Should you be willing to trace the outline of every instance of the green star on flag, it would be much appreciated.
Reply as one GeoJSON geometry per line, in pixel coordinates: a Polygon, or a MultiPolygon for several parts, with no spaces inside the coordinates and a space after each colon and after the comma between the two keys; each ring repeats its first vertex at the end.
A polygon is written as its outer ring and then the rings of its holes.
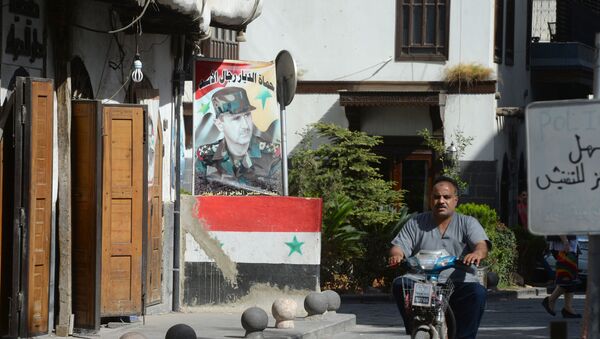
{"type": "Polygon", "coordinates": [[[272,96],[267,89],[263,88],[262,88],[260,92],[255,98],[256,99],[260,99],[262,103],[262,107],[263,109],[265,108],[265,104],[267,99],[272,97],[272,96]]]}
{"type": "Polygon", "coordinates": [[[304,243],[305,242],[300,242],[298,241],[296,236],[294,236],[292,242],[286,242],[285,244],[290,247],[290,252],[288,255],[288,257],[292,255],[294,252],[298,252],[301,256],[302,254],[301,247],[304,243]]]}
{"type": "Polygon", "coordinates": [[[201,105],[199,109],[199,112],[203,114],[207,112],[209,108],[209,103],[205,103],[201,105]]]}

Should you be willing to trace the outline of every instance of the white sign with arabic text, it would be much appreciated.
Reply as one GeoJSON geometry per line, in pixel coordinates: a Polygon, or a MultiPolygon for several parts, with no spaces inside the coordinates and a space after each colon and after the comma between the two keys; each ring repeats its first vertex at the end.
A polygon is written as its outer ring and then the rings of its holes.
{"type": "Polygon", "coordinates": [[[532,233],[543,235],[578,234],[600,233],[600,100],[567,100],[563,101],[535,102],[529,105],[526,110],[526,118],[528,178],[528,206],[529,228],[532,233]]]}

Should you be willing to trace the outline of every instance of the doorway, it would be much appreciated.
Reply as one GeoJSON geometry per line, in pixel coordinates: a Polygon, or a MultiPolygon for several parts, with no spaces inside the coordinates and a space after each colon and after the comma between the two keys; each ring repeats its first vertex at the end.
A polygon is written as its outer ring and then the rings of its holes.
{"type": "Polygon", "coordinates": [[[392,178],[395,183],[395,188],[399,190],[405,190],[404,201],[410,212],[423,212],[429,209],[429,194],[433,176],[432,162],[432,158],[431,154],[427,154],[411,153],[412,154],[397,155],[394,162],[392,178]]]}

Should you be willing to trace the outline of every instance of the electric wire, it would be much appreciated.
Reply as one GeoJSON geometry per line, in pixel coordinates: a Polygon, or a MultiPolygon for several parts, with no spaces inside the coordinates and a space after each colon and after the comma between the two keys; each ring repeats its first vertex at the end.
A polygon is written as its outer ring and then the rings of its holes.
{"type": "MultiPolygon", "coordinates": [[[[362,69],[349,74],[348,74],[332,79],[332,81],[340,80],[351,76],[365,71],[381,65],[382,65],[382,67],[386,64],[390,62],[392,58],[390,57],[387,59],[382,61],[375,64],[362,69]]],[[[374,72],[373,76],[375,74],[374,72]]]]}
{"type": "Polygon", "coordinates": [[[131,75],[128,75],[127,78],[120,88],[108,99],[109,101],[113,99],[125,86],[129,81],[131,79],[131,75]]]}
{"type": "MultiPolygon", "coordinates": [[[[143,16],[148,7],[148,5],[152,2],[154,2],[154,0],[147,0],[146,4],[143,9],[139,16],[134,19],[131,23],[126,26],[116,29],[108,31],[89,27],[80,24],[72,23],[71,22],[71,26],[72,26],[89,31],[99,33],[108,34],[112,34],[120,32],[125,30],[129,28],[139,21],[143,16]]],[[[142,31],[139,27],[138,32],[142,31]]]]}
{"type": "Polygon", "coordinates": [[[108,32],[106,31],[92,28],[81,25],[80,24],[72,23],[71,26],[72,26],[89,31],[99,33],[108,34],[108,32]]]}
{"type": "Polygon", "coordinates": [[[107,32],[110,34],[112,34],[124,31],[125,30],[132,26],[142,18],[150,3],[154,1],[155,0],[146,0],[146,4],[145,4],[143,9],[139,16],[136,18],[129,24],[123,27],[110,31],[107,32]]]}

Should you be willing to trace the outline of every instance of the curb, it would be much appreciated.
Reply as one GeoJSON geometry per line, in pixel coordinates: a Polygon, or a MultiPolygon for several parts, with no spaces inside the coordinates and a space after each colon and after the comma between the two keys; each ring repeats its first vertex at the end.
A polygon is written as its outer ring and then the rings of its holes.
{"type": "Polygon", "coordinates": [[[519,299],[530,298],[540,296],[547,296],[547,291],[545,287],[529,287],[527,288],[522,288],[515,290],[506,290],[488,291],[488,301],[493,301],[515,299],[519,299]]]}
{"type": "Polygon", "coordinates": [[[264,339],[321,339],[332,338],[334,335],[352,330],[356,324],[356,316],[353,314],[344,314],[337,313],[333,314],[324,314],[321,319],[315,320],[306,320],[303,318],[296,318],[294,321],[296,327],[292,330],[279,330],[270,328],[263,330],[264,339]]]}

